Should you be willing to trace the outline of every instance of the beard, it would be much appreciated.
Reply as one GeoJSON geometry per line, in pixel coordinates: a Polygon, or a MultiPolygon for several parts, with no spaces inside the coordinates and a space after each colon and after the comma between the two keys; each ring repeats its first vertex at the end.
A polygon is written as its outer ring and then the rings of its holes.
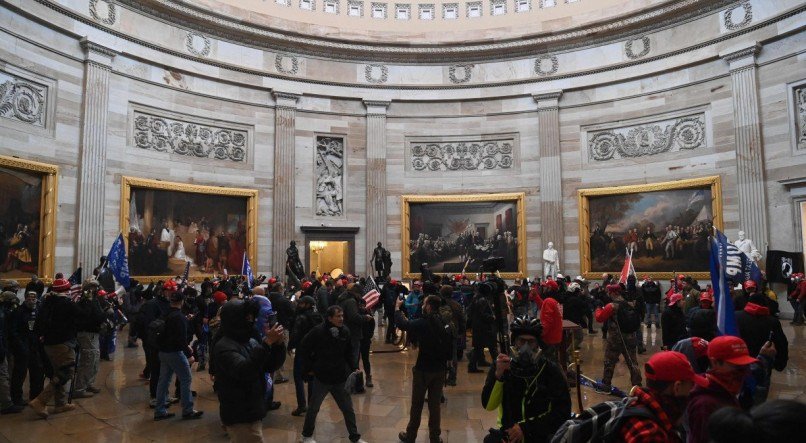
{"type": "Polygon", "coordinates": [[[672,424],[675,426],[685,413],[688,400],[688,396],[679,397],[669,394],[658,394],[658,400],[662,408],[667,414],[672,424]]]}

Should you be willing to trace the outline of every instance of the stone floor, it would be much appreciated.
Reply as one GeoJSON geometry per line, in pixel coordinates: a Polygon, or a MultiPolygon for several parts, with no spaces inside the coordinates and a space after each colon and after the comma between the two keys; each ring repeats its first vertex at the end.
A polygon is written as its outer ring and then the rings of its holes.
{"type": "MultiPolygon", "coordinates": [[[[144,364],[143,350],[121,348],[114,356],[114,362],[101,362],[98,386],[104,391],[93,398],[76,400],[79,407],[74,411],[43,420],[37,419],[30,409],[18,415],[0,417],[0,442],[90,442],[205,441],[227,441],[218,419],[218,405],[208,374],[194,372],[193,388],[198,391],[197,408],[205,411],[204,419],[190,422],[178,420],[156,422],[152,420],[153,411],[147,407],[147,383],[137,377],[144,364]]],[[[353,397],[359,429],[368,442],[396,442],[397,433],[406,426],[409,406],[411,371],[417,351],[395,353],[376,353],[372,358],[375,387],[353,397]]],[[[495,413],[485,411],[480,405],[480,392],[485,374],[467,374],[462,363],[458,386],[446,389],[447,404],[443,405],[442,421],[443,437],[446,442],[479,442],[495,422],[495,413]]],[[[805,327],[791,327],[786,320],[784,329],[790,341],[790,364],[783,373],[774,373],[771,397],[793,399],[806,402],[806,366],[805,327]]],[[[277,400],[282,401],[281,409],[269,413],[263,422],[266,442],[298,442],[303,419],[291,416],[294,405],[293,383],[278,385],[277,400]]],[[[319,415],[315,437],[320,442],[347,442],[343,419],[334,402],[327,398],[319,415]]],[[[585,336],[582,348],[583,372],[597,378],[601,377],[603,350],[603,341],[599,335],[585,336]]],[[[642,363],[659,348],[660,332],[653,328],[647,339],[649,352],[639,357],[642,363]]],[[[626,390],[628,386],[628,374],[624,365],[617,366],[614,384],[626,390]]],[[[583,387],[583,402],[586,407],[605,398],[583,387]]],[[[425,419],[417,442],[426,441],[425,419]]],[[[377,345],[374,350],[391,350],[390,345],[377,345]]],[[[291,360],[286,363],[285,373],[291,376],[291,360]]],[[[575,393],[571,394],[576,408],[575,393]]]]}

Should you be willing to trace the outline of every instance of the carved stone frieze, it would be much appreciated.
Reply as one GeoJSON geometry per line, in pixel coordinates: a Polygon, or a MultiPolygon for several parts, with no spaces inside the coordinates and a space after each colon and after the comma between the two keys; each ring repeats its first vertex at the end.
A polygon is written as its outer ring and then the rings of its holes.
{"type": "Polygon", "coordinates": [[[134,144],[137,148],[201,158],[212,158],[218,160],[229,160],[235,162],[245,162],[247,158],[247,151],[249,144],[249,134],[246,130],[180,120],[172,117],[157,115],[135,110],[133,121],[133,138],[134,144]]]}
{"type": "Polygon", "coordinates": [[[645,36],[639,36],[639,37],[629,40],[625,44],[625,53],[629,59],[638,59],[643,57],[647,55],[650,51],[650,41],[649,37],[645,36]],[[634,47],[635,43],[640,41],[641,45],[640,51],[636,52],[634,47]]]}
{"type": "Polygon", "coordinates": [[[727,9],[723,15],[723,21],[724,27],[728,30],[737,30],[749,24],[752,20],[752,6],[750,2],[745,2],[735,8],[727,9]],[[744,14],[742,19],[738,22],[734,22],[733,11],[741,8],[744,14]]]}
{"type": "Polygon", "coordinates": [[[18,121],[40,127],[45,127],[47,115],[46,116],[48,87],[0,70],[0,117],[18,121]]]}
{"type": "Polygon", "coordinates": [[[186,48],[190,53],[199,57],[205,57],[210,54],[211,44],[209,38],[197,32],[191,31],[186,35],[185,44],[186,48]]]}
{"type": "Polygon", "coordinates": [[[794,89],[794,103],[795,107],[794,112],[797,127],[796,128],[796,150],[806,150],[806,83],[801,86],[794,89]]]}
{"type": "Polygon", "coordinates": [[[388,78],[388,66],[381,64],[370,64],[365,66],[365,80],[370,83],[381,84],[387,82],[388,78]]]}
{"type": "Polygon", "coordinates": [[[449,66],[449,78],[452,83],[459,84],[465,83],[469,82],[472,76],[472,71],[475,65],[473,64],[460,64],[456,65],[449,66]],[[461,76],[457,75],[461,71],[461,76]]]}
{"type": "Polygon", "coordinates": [[[655,155],[661,153],[695,149],[706,147],[707,143],[705,117],[703,113],[649,123],[587,132],[588,151],[590,160],[603,161],[620,158],[631,158],[655,155]]]}
{"type": "Polygon", "coordinates": [[[117,18],[117,6],[112,2],[105,0],[89,0],[89,13],[93,19],[106,25],[114,25],[117,18]]]}
{"type": "Polygon", "coordinates": [[[316,186],[315,191],[315,212],[317,216],[344,216],[343,196],[345,161],[344,137],[330,136],[316,136],[315,167],[316,186]]]}
{"type": "Polygon", "coordinates": [[[495,140],[464,142],[412,142],[410,146],[410,165],[414,171],[443,171],[476,170],[509,169],[514,165],[514,139],[495,140]]]}

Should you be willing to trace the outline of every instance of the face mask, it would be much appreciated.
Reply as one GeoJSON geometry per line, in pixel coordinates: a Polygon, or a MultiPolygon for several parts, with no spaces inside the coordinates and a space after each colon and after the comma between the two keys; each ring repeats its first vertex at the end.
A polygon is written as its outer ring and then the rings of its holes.
{"type": "Polygon", "coordinates": [[[529,344],[523,344],[517,351],[517,359],[524,363],[532,363],[536,362],[538,354],[529,344]]]}

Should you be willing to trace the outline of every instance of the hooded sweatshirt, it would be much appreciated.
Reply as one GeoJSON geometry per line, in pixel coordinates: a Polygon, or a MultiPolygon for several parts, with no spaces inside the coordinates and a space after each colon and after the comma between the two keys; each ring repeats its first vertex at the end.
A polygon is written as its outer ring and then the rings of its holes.
{"type": "MultiPolygon", "coordinates": [[[[736,312],[736,321],[740,337],[746,342],[750,355],[756,356],[766,341],[770,339],[770,335],[772,332],[772,341],[775,345],[776,351],[773,367],[779,371],[785,370],[788,360],[788,340],[784,334],[779,320],[771,315],[768,308],[752,301],[756,296],[753,296],[742,311],[736,312]]],[[[764,297],[762,294],[757,297],[764,297]]]]}
{"type": "Polygon", "coordinates": [[[562,342],[563,320],[557,299],[550,297],[544,299],[540,312],[540,319],[543,329],[542,339],[545,344],[550,345],[556,345],[562,342]]]}

